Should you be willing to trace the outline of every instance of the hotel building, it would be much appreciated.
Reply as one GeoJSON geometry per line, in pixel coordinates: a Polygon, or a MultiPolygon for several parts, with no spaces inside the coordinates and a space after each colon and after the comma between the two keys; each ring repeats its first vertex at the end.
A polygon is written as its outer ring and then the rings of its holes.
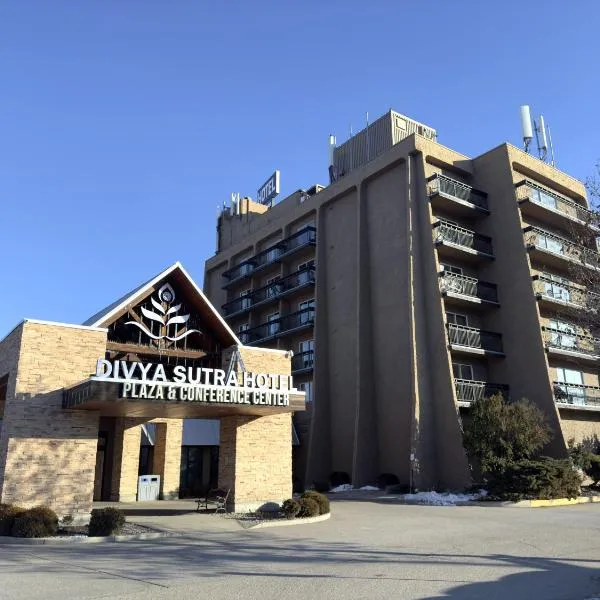
{"type": "Polygon", "coordinates": [[[349,473],[355,486],[370,483],[381,473],[393,473],[405,484],[412,480],[419,487],[457,488],[470,482],[470,470],[462,445],[462,426],[473,400],[498,392],[511,399],[529,398],[543,411],[555,434],[545,453],[565,457],[568,439],[600,434],[599,346],[594,336],[576,324],[588,291],[574,281],[572,267],[596,261],[597,251],[584,184],[507,142],[472,158],[438,144],[436,130],[391,111],[333,151],[330,168],[331,184],[297,191],[270,208],[245,197],[217,218],[217,254],[206,262],[204,292],[245,345],[293,350],[292,370],[296,387],[307,391],[308,411],[293,416],[300,443],[295,449],[295,477],[309,484],[337,471],[349,473]]]}

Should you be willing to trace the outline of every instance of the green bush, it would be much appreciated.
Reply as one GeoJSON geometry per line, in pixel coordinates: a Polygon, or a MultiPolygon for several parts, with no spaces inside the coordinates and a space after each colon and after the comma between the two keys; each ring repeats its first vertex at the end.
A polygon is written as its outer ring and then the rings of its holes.
{"type": "Polygon", "coordinates": [[[468,456],[477,462],[483,474],[501,471],[515,462],[530,459],[551,439],[551,430],[542,411],[527,400],[511,403],[507,402],[500,393],[490,397],[477,400],[471,404],[470,419],[464,430],[463,441],[468,456]]]}
{"type": "Polygon", "coordinates": [[[284,501],[281,508],[282,513],[284,514],[286,518],[291,519],[295,518],[301,512],[301,508],[300,502],[292,498],[291,498],[284,501]]]}
{"type": "Polygon", "coordinates": [[[25,509],[11,504],[0,504],[0,535],[5,536],[10,536],[11,534],[15,518],[25,512],[25,509]]]}
{"type": "Polygon", "coordinates": [[[118,535],[120,534],[125,523],[125,515],[121,510],[110,507],[100,509],[93,509],[91,513],[91,517],[87,534],[91,537],[118,535]]]}
{"type": "Polygon", "coordinates": [[[596,487],[600,481],[600,455],[590,454],[588,458],[588,466],[584,470],[587,476],[591,478],[596,487]]]}
{"type": "Polygon", "coordinates": [[[319,507],[319,514],[326,514],[330,512],[330,505],[328,497],[321,493],[314,491],[306,491],[300,498],[310,498],[316,501],[319,507]]]}
{"type": "Polygon", "coordinates": [[[570,460],[560,460],[544,457],[537,460],[519,460],[488,475],[487,490],[491,497],[503,500],[516,501],[526,499],[540,499],[573,498],[579,496],[581,480],[579,475],[574,469],[570,460]]]}
{"type": "Polygon", "coordinates": [[[301,508],[298,517],[304,518],[318,516],[319,514],[319,505],[315,499],[311,498],[301,498],[299,502],[301,508]]]}
{"type": "Polygon", "coordinates": [[[58,524],[58,518],[55,512],[47,507],[42,506],[38,506],[20,513],[14,520],[11,532],[13,537],[30,538],[47,537],[56,535],[58,524]]]}

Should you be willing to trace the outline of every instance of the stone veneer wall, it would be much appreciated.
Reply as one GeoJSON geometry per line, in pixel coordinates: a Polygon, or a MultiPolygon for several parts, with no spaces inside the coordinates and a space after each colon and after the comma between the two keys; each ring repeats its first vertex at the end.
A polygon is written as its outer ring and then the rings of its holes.
{"type": "MultiPolygon", "coordinates": [[[[292,496],[292,462],[291,413],[283,413],[260,417],[236,416],[221,417],[219,467],[219,487],[231,490],[230,504],[235,512],[254,510],[269,501],[280,502],[292,496]]],[[[286,353],[254,348],[238,347],[246,370],[250,372],[291,375],[291,359],[286,353]]],[[[223,352],[223,368],[227,368],[232,353],[235,348],[223,352]]]]}
{"type": "Polygon", "coordinates": [[[9,385],[0,440],[0,501],[6,503],[15,503],[27,507],[42,504],[50,506],[61,516],[66,514],[86,518],[91,509],[98,434],[98,414],[94,412],[62,410],[62,389],[80,382],[95,372],[96,360],[104,355],[106,346],[106,331],[94,329],[26,321],[4,340],[0,353],[3,363],[8,364],[10,371],[9,385]]]}

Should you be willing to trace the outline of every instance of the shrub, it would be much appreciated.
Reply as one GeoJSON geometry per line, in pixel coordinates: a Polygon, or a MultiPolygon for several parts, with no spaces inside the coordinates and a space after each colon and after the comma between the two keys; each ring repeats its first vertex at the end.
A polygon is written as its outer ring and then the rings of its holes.
{"type": "Polygon", "coordinates": [[[592,479],[594,485],[596,486],[600,481],[600,455],[590,454],[588,458],[588,466],[584,470],[585,474],[592,479]]]}
{"type": "Polygon", "coordinates": [[[570,460],[560,460],[544,457],[538,460],[523,460],[517,461],[490,475],[488,479],[488,491],[490,496],[504,500],[516,501],[526,499],[541,499],[572,498],[578,496],[581,482],[579,474],[574,470],[570,460]]]}
{"type": "Polygon", "coordinates": [[[31,538],[46,537],[56,535],[58,524],[58,518],[55,512],[47,507],[39,506],[28,510],[22,511],[14,520],[11,532],[14,537],[31,538]]]}
{"type": "Polygon", "coordinates": [[[301,506],[300,502],[292,498],[291,498],[284,501],[282,505],[281,509],[286,518],[290,519],[294,518],[300,514],[301,510],[301,506]]]}
{"type": "Polygon", "coordinates": [[[351,484],[351,479],[349,474],[345,472],[332,472],[330,476],[330,481],[332,489],[341,485],[351,484]]]}
{"type": "Polygon", "coordinates": [[[91,537],[118,535],[121,531],[125,523],[125,515],[121,510],[110,507],[100,509],[93,509],[91,513],[91,517],[87,534],[91,537]]]}
{"type": "Polygon", "coordinates": [[[11,535],[13,525],[15,518],[25,512],[25,509],[11,504],[0,504],[0,535],[5,536],[11,535]]]}
{"type": "Polygon", "coordinates": [[[319,514],[319,505],[315,499],[311,498],[301,498],[299,502],[300,506],[300,511],[298,517],[304,518],[318,516],[319,514]]]}
{"type": "Polygon", "coordinates": [[[316,481],[312,483],[315,490],[316,491],[322,493],[327,492],[330,490],[330,486],[328,482],[322,481],[316,481]]]}
{"type": "Polygon", "coordinates": [[[376,484],[379,489],[385,489],[389,486],[398,485],[399,481],[398,477],[392,473],[383,473],[378,476],[376,484]]]}
{"type": "Polygon", "coordinates": [[[476,460],[484,475],[493,472],[501,471],[514,462],[530,459],[551,439],[551,430],[542,411],[525,399],[514,403],[508,403],[500,393],[490,397],[477,400],[471,404],[469,423],[465,427],[463,442],[470,458],[476,460]]]}
{"type": "Polygon", "coordinates": [[[319,514],[326,514],[330,512],[330,505],[328,497],[321,493],[314,491],[306,491],[301,498],[308,498],[312,499],[316,501],[319,507],[319,514]]]}

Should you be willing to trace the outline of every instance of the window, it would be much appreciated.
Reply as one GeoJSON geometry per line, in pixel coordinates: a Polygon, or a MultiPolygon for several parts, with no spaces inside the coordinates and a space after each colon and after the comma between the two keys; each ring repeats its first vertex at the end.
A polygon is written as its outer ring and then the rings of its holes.
{"type": "Polygon", "coordinates": [[[471,365],[465,364],[456,363],[452,363],[453,375],[455,379],[473,380],[473,370],[471,365]]]}
{"type": "Polygon", "coordinates": [[[465,315],[450,312],[446,312],[446,317],[447,323],[457,325],[463,326],[467,326],[468,324],[467,316],[465,315]]]}
{"type": "Polygon", "coordinates": [[[544,291],[545,295],[562,301],[569,302],[571,299],[571,293],[569,289],[566,285],[568,285],[568,280],[557,275],[545,274],[544,276],[553,281],[544,281],[545,290],[544,291]]]}
{"type": "Polygon", "coordinates": [[[312,367],[314,363],[314,340],[306,340],[299,343],[299,353],[301,364],[301,368],[307,369],[312,367]]]}
{"type": "Polygon", "coordinates": [[[248,289],[241,292],[240,293],[240,298],[242,299],[240,303],[240,309],[246,309],[250,308],[251,304],[252,303],[251,298],[248,297],[252,290],[248,289]]]}
{"type": "Polygon", "coordinates": [[[585,405],[585,391],[583,387],[583,372],[564,368],[556,368],[560,399],[570,404],[585,405]]]}
{"type": "Polygon", "coordinates": [[[460,267],[458,267],[444,263],[442,263],[441,266],[444,273],[450,273],[460,275],[464,274],[463,273],[463,269],[460,267]]]}
{"type": "Polygon", "coordinates": [[[271,336],[277,334],[280,330],[280,323],[278,320],[280,316],[280,312],[276,312],[268,315],[267,319],[268,325],[267,329],[268,331],[268,335],[271,336]]]}
{"type": "Polygon", "coordinates": [[[315,303],[314,299],[310,299],[299,303],[299,311],[304,311],[299,313],[300,324],[306,324],[312,321],[314,317],[314,309],[315,303]]]}
{"type": "Polygon", "coordinates": [[[314,340],[310,339],[312,340],[307,340],[299,342],[299,352],[302,353],[315,350],[314,349],[314,340]]]}
{"type": "Polygon", "coordinates": [[[281,249],[278,247],[269,250],[266,254],[266,262],[271,262],[275,261],[280,257],[281,253],[281,249]]]}
{"type": "Polygon", "coordinates": [[[313,381],[308,381],[310,382],[306,382],[298,384],[298,388],[300,391],[304,391],[306,395],[306,402],[310,404],[313,400],[313,381]]]}
{"type": "Polygon", "coordinates": [[[577,345],[576,331],[576,327],[569,323],[554,319],[549,320],[549,326],[552,330],[551,337],[551,343],[555,346],[562,348],[575,349],[577,345]]]}
{"type": "Polygon", "coordinates": [[[534,188],[531,190],[532,194],[532,199],[536,202],[543,205],[553,209],[557,209],[557,202],[556,198],[543,191],[539,189],[534,188]]]}
{"type": "Polygon", "coordinates": [[[298,271],[300,271],[314,267],[315,263],[314,259],[307,261],[299,264],[297,268],[298,271]]]}
{"type": "Polygon", "coordinates": [[[280,279],[280,275],[267,279],[267,285],[269,286],[267,289],[267,297],[275,297],[283,291],[281,284],[275,283],[280,279]]]}
{"type": "Polygon", "coordinates": [[[550,234],[547,234],[542,232],[538,232],[536,245],[546,249],[551,252],[558,254],[564,254],[565,252],[563,241],[559,239],[554,237],[550,234]]]}
{"type": "Polygon", "coordinates": [[[238,326],[238,332],[240,340],[243,344],[249,343],[250,339],[250,337],[248,333],[246,333],[249,328],[249,323],[243,323],[238,326]]]}

